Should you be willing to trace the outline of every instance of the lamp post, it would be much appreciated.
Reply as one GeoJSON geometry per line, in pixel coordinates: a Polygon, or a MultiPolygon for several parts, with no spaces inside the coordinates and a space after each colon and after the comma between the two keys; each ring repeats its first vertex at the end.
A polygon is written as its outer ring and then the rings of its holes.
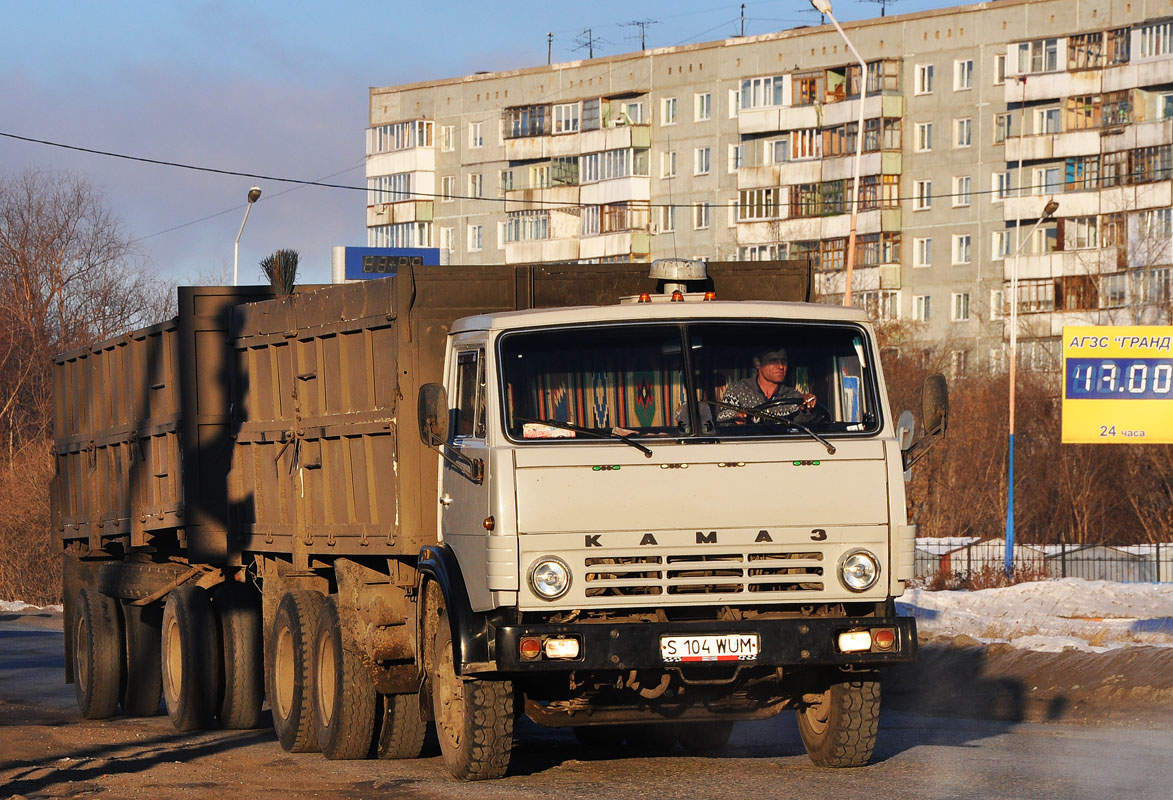
{"type": "Polygon", "coordinates": [[[850,227],[846,259],[844,306],[851,306],[852,292],[852,280],[856,247],[857,221],[859,202],[859,188],[865,124],[864,109],[866,99],[867,65],[832,13],[831,0],[810,0],[812,7],[830,20],[860,65],[860,80],[859,109],[851,197],[850,227]]]}
{"type": "Polygon", "coordinates": [[[1025,237],[1020,240],[1015,250],[1012,266],[1011,281],[1010,347],[1009,382],[1008,469],[1007,507],[1006,516],[1004,570],[1008,578],[1013,575],[1013,559],[1015,526],[1014,509],[1014,460],[1015,412],[1017,317],[1018,301],[1017,297],[1019,257],[1023,248],[1040,226],[1054,215],[1058,208],[1058,202],[1052,199],[1045,205],[1041,216],[1025,237]]]}
{"type": "Polygon", "coordinates": [[[246,209],[234,246],[234,260],[233,283],[234,287],[238,285],[238,267],[239,243],[246,223],[253,204],[258,200],[261,195],[262,191],[260,187],[254,186],[248,191],[246,209]]]}

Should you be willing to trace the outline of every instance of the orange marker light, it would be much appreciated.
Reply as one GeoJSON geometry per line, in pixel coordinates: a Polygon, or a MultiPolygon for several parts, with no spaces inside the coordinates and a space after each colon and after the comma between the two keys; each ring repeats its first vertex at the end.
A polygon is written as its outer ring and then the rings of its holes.
{"type": "Polygon", "coordinates": [[[674,290],[671,296],[670,302],[683,302],[685,298],[683,293],[679,290],[674,290]]]}
{"type": "Polygon", "coordinates": [[[645,292],[640,294],[637,303],[651,303],[651,298],[650,294],[645,292]]]}
{"type": "Polygon", "coordinates": [[[521,657],[530,660],[540,658],[542,651],[542,644],[540,639],[536,637],[522,637],[519,643],[519,650],[521,657]]]}
{"type": "Polygon", "coordinates": [[[715,291],[706,291],[703,298],[704,301],[712,301],[716,300],[716,295],[715,291]]]}
{"type": "Polygon", "coordinates": [[[495,526],[495,521],[494,517],[490,515],[483,520],[483,527],[486,531],[490,531],[494,530],[495,526]]]}
{"type": "Polygon", "coordinates": [[[894,632],[889,629],[877,629],[873,631],[873,644],[879,649],[887,650],[892,648],[895,642],[894,632]]]}

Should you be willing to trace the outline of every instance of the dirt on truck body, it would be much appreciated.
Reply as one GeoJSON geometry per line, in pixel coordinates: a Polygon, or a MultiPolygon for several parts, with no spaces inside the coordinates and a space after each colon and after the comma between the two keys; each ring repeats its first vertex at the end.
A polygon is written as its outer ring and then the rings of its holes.
{"type": "Polygon", "coordinates": [[[810,275],[803,263],[658,263],[651,265],[417,267],[388,278],[273,295],[261,287],[181,287],[177,318],[57,358],[53,525],[64,554],[66,670],[86,718],[153,714],[162,700],[179,730],[256,727],[266,700],[282,747],[339,758],[415,758],[433,721],[448,769],[459,779],[499,778],[509,767],[515,716],[573,729],[581,741],[679,742],[695,752],[721,749],[734,722],[794,709],[811,759],[824,766],[856,766],[870,759],[878,727],[880,665],[911,660],[916,648],[915,624],[893,610],[912,569],[914,527],[906,523],[902,473],[946,424],[943,382],[926,385],[927,437],[914,444],[911,421],[889,410],[874,335],[862,312],[809,303],[810,275]]]}

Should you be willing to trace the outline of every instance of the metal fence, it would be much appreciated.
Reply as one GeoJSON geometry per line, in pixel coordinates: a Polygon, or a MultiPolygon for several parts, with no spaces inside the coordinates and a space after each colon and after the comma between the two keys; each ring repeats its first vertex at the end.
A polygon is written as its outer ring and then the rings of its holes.
{"type": "MultiPolygon", "coordinates": [[[[1035,545],[1028,544],[1016,545],[1014,549],[1014,565],[1016,571],[1045,578],[1075,577],[1084,579],[1123,582],[1173,582],[1173,541],[1146,545],[1083,544],[1035,545]]],[[[917,539],[915,572],[917,577],[927,580],[940,573],[966,578],[992,570],[1001,571],[1005,565],[1005,541],[1000,539],[955,538],[951,539],[917,539]]]]}

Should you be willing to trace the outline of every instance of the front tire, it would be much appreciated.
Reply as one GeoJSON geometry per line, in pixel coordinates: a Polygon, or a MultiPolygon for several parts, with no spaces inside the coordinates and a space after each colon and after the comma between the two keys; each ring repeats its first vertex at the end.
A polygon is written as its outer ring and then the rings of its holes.
{"type": "Polygon", "coordinates": [[[336,598],[327,599],[318,617],[313,639],[313,697],[317,738],[326,757],[330,759],[363,759],[373,752],[377,695],[370,674],[356,652],[346,646],[345,635],[340,622],[336,598]]]}
{"type": "Polygon", "coordinates": [[[804,695],[805,705],[796,711],[799,731],[810,758],[817,766],[838,768],[863,766],[871,759],[877,737],[880,708],[880,683],[875,677],[842,675],[832,680],[822,692],[804,695]]]}
{"type": "Polygon", "coordinates": [[[122,626],[117,601],[91,588],[84,588],[78,593],[73,632],[76,694],[81,715],[87,719],[107,719],[115,714],[122,694],[124,659],[122,626]]]}
{"type": "Polygon", "coordinates": [[[515,701],[512,681],[465,679],[455,673],[452,637],[448,618],[441,613],[436,634],[432,689],[434,716],[443,759],[451,774],[459,780],[480,780],[501,778],[508,769],[512,751],[515,701]]]}
{"type": "Polygon", "coordinates": [[[220,650],[214,615],[208,592],[196,585],[184,585],[170,592],[164,608],[162,627],[162,683],[168,714],[175,728],[184,731],[211,728],[218,704],[220,667],[220,650]]]}

